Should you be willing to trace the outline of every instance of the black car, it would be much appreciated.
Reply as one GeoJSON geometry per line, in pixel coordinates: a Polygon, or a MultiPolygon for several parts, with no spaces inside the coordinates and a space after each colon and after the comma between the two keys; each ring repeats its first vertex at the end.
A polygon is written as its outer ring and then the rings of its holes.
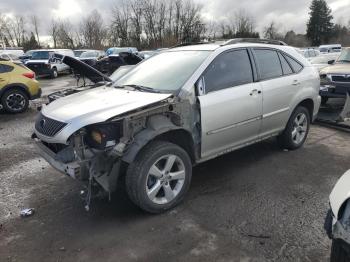
{"type": "Polygon", "coordinates": [[[98,60],[102,59],[105,55],[106,55],[104,51],[96,50],[90,50],[84,52],[80,55],[79,60],[93,67],[95,67],[98,60]]]}
{"type": "Polygon", "coordinates": [[[142,58],[136,54],[127,52],[121,52],[123,53],[115,54],[117,55],[112,54],[101,59],[96,62],[95,66],[92,66],[101,72],[105,74],[110,75],[121,66],[128,65],[133,65],[138,64],[141,60],[142,62],[142,58]]]}

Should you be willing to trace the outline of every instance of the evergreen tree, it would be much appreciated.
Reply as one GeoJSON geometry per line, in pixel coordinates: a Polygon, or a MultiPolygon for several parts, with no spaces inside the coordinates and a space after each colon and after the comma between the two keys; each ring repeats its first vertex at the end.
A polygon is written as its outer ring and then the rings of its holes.
{"type": "Polygon", "coordinates": [[[330,39],[332,33],[333,25],[332,21],[333,17],[331,14],[331,10],[325,0],[313,0],[310,7],[310,13],[309,11],[310,16],[309,20],[307,24],[307,36],[310,40],[313,46],[317,46],[324,43],[328,43],[330,39]]]}

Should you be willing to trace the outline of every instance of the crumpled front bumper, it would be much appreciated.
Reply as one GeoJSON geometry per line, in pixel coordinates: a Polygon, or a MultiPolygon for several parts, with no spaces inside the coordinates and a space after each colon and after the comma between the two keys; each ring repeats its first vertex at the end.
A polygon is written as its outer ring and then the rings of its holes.
{"type": "Polygon", "coordinates": [[[64,163],[58,160],[56,155],[53,151],[43,144],[40,140],[36,138],[35,143],[38,149],[39,154],[53,167],[57,170],[64,174],[65,174],[75,179],[80,178],[80,165],[78,161],[76,161],[68,163],[64,163]]]}

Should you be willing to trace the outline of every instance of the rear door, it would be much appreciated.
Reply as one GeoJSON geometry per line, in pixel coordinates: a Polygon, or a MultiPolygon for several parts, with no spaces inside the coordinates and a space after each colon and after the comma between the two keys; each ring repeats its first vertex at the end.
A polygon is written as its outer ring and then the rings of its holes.
{"type": "Polygon", "coordinates": [[[198,97],[200,103],[202,135],[202,143],[201,152],[203,158],[209,157],[218,154],[252,141],[258,137],[261,123],[262,105],[262,97],[260,83],[254,83],[254,77],[251,57],[246,49],[235,49],[220,54],[208,67],[203,75],[205,86],[205,94],[198,97]]]}
{"type": "Polygon", "coordinates": [[[262,86],[263,94],[263,109],[262,116],[263,114],[261,136],[265,136],[283,130],[289,117],[291,108],[290,107],[294,97],[300,88],[300,83],[297,74],[293,71],[292,67],[283,54],[276,50],[264,48],[254,48],[254,55],[258,69],[259,79],[262,86]]]}

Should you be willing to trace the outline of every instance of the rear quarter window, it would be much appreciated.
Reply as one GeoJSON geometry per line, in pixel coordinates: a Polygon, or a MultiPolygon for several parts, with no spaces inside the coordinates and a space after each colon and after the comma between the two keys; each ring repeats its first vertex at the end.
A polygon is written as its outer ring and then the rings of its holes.
{"type": "Polygon", "coordinates": [[[8,65],[2,64],[0,64],[0,73],[6,73],[10,72],[15,68],[13,67],[8,65]]]}
{"type": "Polygon", "coordinates": [[[303,68],[303,65],[299,62],[293,58],[288,55],[283,54],[283,55],[286,59],[292,68],[295,73],[299,73],[303,68]]]}

